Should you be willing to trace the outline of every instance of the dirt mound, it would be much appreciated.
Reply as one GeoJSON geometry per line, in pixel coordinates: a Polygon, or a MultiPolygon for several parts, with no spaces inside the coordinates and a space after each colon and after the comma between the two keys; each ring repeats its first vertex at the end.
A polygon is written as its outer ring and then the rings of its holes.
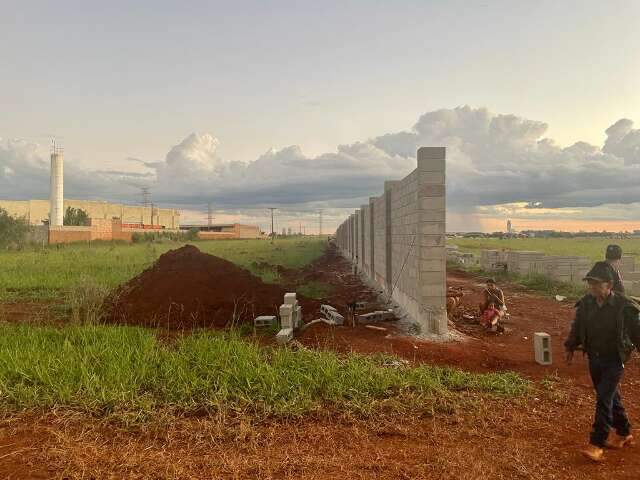
{"type": "Polygon", "coordinates": [[[282,302],[285,291],[277,285],[266,284],[249,272],[226,260],[201,252],[196,246],[188,245],[161,255],[154,265],[118,289],[107,301],[108,322],[121,323],[177,329],[205,327],[223,327],[233,322],[240,323],[250,321],[257,315],[276,314],[279,306],[282,302]]]}

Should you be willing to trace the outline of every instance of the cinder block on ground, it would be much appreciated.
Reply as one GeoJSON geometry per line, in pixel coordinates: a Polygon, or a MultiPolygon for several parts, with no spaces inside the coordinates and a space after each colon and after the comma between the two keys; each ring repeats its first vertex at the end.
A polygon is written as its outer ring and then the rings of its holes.
{"type": "Polygon", "coordinates": [[[394,318],[393,312],[383,311],[375,311],[370,313],[364,314],[358,316],[358,321],[361,323],[370,323],[383,321],[390,320],[394,318]]]}
{"type": "Polygon", "coordinates": [[[536,362],[542,365],[552,365],[552,359],[551,338],[549,334],[542,332],[534,332],[534,346],[535,358],[536,362]]]}
{"type": "Polygon", "coordinates": [[[336,311],[338,310],[334,307],[330,305],[326,304],[322,304],[320,308],[320,310],[321,314],[326,315],[327,315],[329,311],[336,311]]]}
{"type": "Polygon", "coordinates": [[[293,339],[293,329],[291,328],[284,328],[280,330],[276,336],[276,340],[278,344],[282,345],[287,343],[293,339]]]}
{"type": "Polygon", "coordinates": [[[257,328],[265,327],[269,327],[273,326],[276,322],[276,316],[259,316],[254,319],[254,326],[257,328]]]}
{"type": "Polygon", "coordinates": [[[334,310],[330,310],[325,313],[325,317],[329,320],[333,321],[336,325],[343,325],[344,323],[344,317],[336,311],[334,310]]]}

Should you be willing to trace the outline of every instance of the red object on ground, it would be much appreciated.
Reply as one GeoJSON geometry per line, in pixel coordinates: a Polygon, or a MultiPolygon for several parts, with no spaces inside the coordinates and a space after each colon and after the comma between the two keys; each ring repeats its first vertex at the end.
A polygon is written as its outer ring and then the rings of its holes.
{"type": "Polygon", "coordinates": [[[196,246],[188,245],[161,255],[154,265],[119,288],[107,301],[108,321],[112,323],[121,323],[177,329],[187,329],[203,327],[223,327],[230,324],[235,317],[237,323],[252,321],[257,315],[276,315],[280,304],[282,304],[285,291],[277,285],[267,284],[247,271],[228,261],[202,252],[196,246]]]}
{"type": "Polygon", "coordinates": [[[491,327],[492,321],[496,316],[499,316],[499,312],[497,309],[493,308],[487,308],[483,313],[480,320],[483,325],[488,328],[491,327]]]}

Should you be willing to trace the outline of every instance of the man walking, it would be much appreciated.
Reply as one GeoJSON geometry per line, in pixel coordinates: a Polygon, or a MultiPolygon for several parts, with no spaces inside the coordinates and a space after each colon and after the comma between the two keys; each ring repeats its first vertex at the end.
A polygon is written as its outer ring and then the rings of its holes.
{"type": "Polygon", "coordinates": [[[631,426],[625,412],[618,387],[624,371],[624,364],[635,347],[640,346],[640,331],[639,306],[629,299],[613,291],[614,278],[610,266],[605,262],[597,262],[584,278],[589,284],[590,293],[584,296],[576,305],[576,316],[565,344],[565,359],[570,365],[574,350],[581,349],[588,355],[590,373],[597,396],[594,421],[589,444],[581,453],[589,459],[598,462],[603,460],[604,448],[622,448],[632,441],[631,426]],[[611,427],[616,431],[614,438],[608,439],[611,427]]]}
{"type": "Polygon", "coordinates": [[[621,294],[625,294],[624,286],[622,280],[622,276],[620,272],[620,266],[622,255],[622,248],[618,245],[612,244],[607,247],[605,255],[605,260],[607,264],[611,267],[613,274],[613,288],[614,292],[621,294]]]}

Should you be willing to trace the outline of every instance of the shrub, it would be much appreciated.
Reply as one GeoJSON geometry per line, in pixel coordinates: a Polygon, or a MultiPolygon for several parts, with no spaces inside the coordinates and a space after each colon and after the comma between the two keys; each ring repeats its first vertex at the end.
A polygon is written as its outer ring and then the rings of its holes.
{"type": "Polygon", "coordinates": [[[5,248],[16,247],[21,248],[25,242],[30,229],[30,227],[27,221],[24,217],[16,217],[12,216],[4,209],[0,208],[0,248],[5,248]]]}

